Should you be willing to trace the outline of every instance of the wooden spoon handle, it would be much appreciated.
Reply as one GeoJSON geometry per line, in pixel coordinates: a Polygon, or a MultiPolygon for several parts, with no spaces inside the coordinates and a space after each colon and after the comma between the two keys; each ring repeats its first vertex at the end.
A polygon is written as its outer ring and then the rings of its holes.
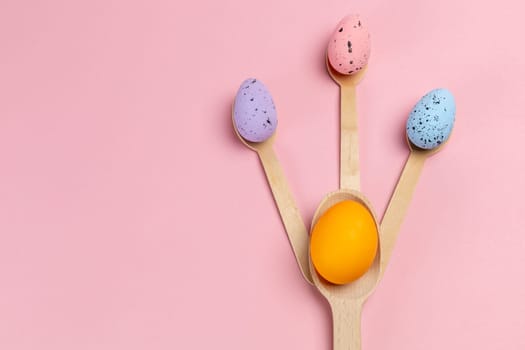
{"type": "Polygon", "coordinates": [[[340,117],[341,118],[340,125],[341,130],[340,143],[340,189],[360,190],[359,146],[358,137],[358,120],[356,102],[356,86],[351,84],[341,85],[340,98],[341,98],[340,117]]]}
{"type": "Polygon", "coordinates": [[[309,257],[308,248],[309,236],[303,220],[296,205],[280,165],[273,148],[270,146],[258,149],[258,154],[266,174],[267,179],[271,189],[292,248],[299,267],[305,279],[311,284],[313,283],[309,267],[309,257]]]}
{"type": "Polygon", "coordinates": [[[362,302],[359,300],[339,300],[330,302],[332,312],[333,324],[333,350],[361,350],[361,318],[362,302]]]}
{"type": "Polygon", "coordinates": [[[405,216],[425,161],[428,156],[424,152],[412,151],[409,156],[406,162],[395,189],[391,197],[390,201],[382,219],[381,226],[381,274],[383,274],[391,256],[400,227],[405,216]]]}

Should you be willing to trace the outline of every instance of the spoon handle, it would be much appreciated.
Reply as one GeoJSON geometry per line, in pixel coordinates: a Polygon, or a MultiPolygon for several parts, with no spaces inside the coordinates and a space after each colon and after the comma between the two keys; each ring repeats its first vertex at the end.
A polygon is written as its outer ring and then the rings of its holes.
{"type": "Polygon", "coordinates": [[[309,236],[303,220],[296,205],[279,162],[271,145],[258,149],[258,154],[264,169],[269,185],[271,189],[292,248],[299,267],[305,279],[311,284],[313,284],[309,267],[308,248],[309,236]]]}
{"type": "Polygon", "coordinates": [[[359,146],[358,137],[358,119],[356,103],[356,86],[352,84],[343,84],[341,87],[340,96],[341,100],[340,115],[341,120],[340,123],[341,132],[340,141],[340,189],[360,190],[359,146]]]}
{"type": "Polygon", "coordinates": [[[338,299],[330,302],[332,312],[333,324],[333,350],[361,350],[361,318],[362,302],[359,300],[338,299]]]}
{"type": "Polygon", "coordinates": [[[426,153],[415,151],[411,151],[397,184],[381,222],[381,274],[383,274],[391,256],[397,236],[411,200],[415,188],[421,173],[425,161],[427,157],[426,153]]]}

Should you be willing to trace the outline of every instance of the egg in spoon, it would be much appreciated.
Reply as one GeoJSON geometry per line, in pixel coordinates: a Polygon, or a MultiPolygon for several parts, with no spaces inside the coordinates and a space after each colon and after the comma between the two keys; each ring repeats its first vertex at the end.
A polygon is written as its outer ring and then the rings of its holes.
{"type": "Polygon", "coordinates": [[[382,264],[382,270],[383,274],[390,259],[399,230],[406,213],[425,162],[428,157],[440,151],[449,139],[455,122],[456,106],[454,97],[448,89],[439,88],[429,92],[418,101],[411,111],[406,124],[406,138],[410,153],[391,198],[381,222],[382,264]]]}
{"type": "Polygon", "coordinates": [[[242,83],[236,95],[233,106],[232,119],[235,132],[243,144],[257,153],[264,169],[269,185],[271,189],[298,265],[306,281],[312,284],[308,258],[308,232],[292,195],[273,147],[277,125],[277,113],[273,99],[268,89],[259,79],[249,78],[242,83]]]}
{"type": "Polygon", "coordinates": [[[364,77],[370,55],[370,34],[364,22],[359,15],[353,14],[345,17],[339,22],[329,40],[326,57],[326,65],[329,75],[340,86],[340,189],[360,190],[359,146],[358,137],[358,123],[356,91],[356,87],[364,77]]]}

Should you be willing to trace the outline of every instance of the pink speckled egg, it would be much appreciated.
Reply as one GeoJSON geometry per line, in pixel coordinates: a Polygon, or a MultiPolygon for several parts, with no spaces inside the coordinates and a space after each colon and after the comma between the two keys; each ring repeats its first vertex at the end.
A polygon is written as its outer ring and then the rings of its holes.
{"type": "Polygon", "coordinates": [[[348,15],[340,21],[330,39],[327,52],[329,62],[335,70],[342,74],[349,75],[353,74],[362,69],[366,66],[370,55],[370,34],[366,26],[361,19],[359,15],[348,15]]]}

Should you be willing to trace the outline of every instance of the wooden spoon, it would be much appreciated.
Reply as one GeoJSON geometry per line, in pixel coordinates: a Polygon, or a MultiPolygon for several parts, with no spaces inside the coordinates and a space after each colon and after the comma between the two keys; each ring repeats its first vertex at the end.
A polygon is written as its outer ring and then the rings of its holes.
{"type": "Polygon", "coordinates": [[[343,75],[336,71],[331,65],[327,54],[326,59],[326,65],[328,72],[331,77],[340,87],[340,127],[341,131],[340,142],[340,189],[347,189],[360,190],[360,185],[359,153],[358,130],[358,119],[356,105],[356,87],[363,78],[366,71],[366,67],[352,75],[343,75]]]}
{"type": "Polygon", "coordinates": [[[382,234],[381,238],[382,250],[381,270],[383,274],[390,259],[401,225],[406,213],[425,162],[428,157],[436,153],[442,149],[446,142],[433,149],[427,150],[416,147],[406,136],[406,138],[410,151],[409,156],[402,171],[381,222],[381,230],[382,234]]]}
{"type": "MultiPolygon", "coordinates": [[[[382,254],[381,241],[379,241],[378,250],[375,259],[370,268],[364,275],[354,282],[344,285],[336,285],[328,282],[318,275],[310,259],[310,270],[312,274],[312,278],[315,285],[320,292],[327,300],[331,307],[333,322],[333,350],[361,350],[361,313],[362,307],[367,298],[374,290],[379,280],[380,274],[382,254]]],[[[342,201],[349,200],[353,200],[362,204],[369,210],[373,217],[379,232],[376,216],[372,210],[370,204],[362,194],[353,190],[342,189],[329,194],[323,199],[314,216],[312,223],[312,230],[318,219],[332,206],[342,201]]]]}
{"type": "Polygon", "coordinates": [[[264,169],[268,182],[273,194],[274,199],[276,203],[290,243],[301,272],[306,281],[313,284],[309,266],[308,249],[309,235],[290,190],[279,162],[273,148],[276,133],[266,140],[262,142],[251,142],[244,139],[238,132],[232,113],[232,120],[235,132],[241,142],[249,148],[257,153],[264,169]]]}

